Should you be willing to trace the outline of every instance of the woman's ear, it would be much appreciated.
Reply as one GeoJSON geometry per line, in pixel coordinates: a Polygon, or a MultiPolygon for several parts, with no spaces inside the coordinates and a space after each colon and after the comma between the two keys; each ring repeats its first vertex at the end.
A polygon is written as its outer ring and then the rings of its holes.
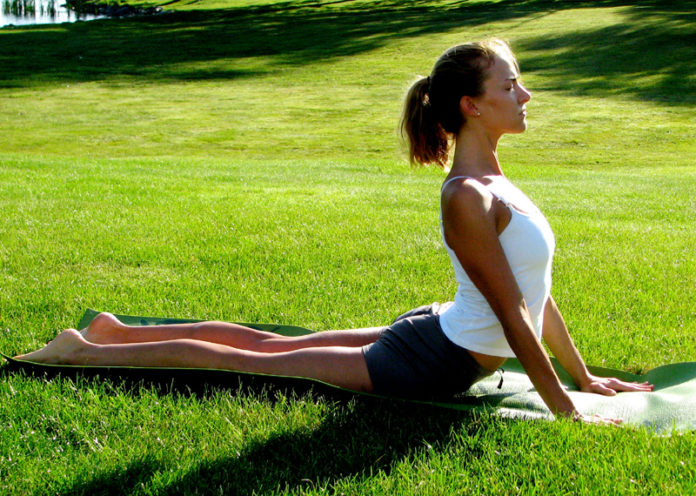
{"type": "Polygon", "coordinates": [[[460,110],[465,117],[476,117],[480,116],[480,112],[477,107],[473,99],[469,96],[464,95],[460,100],[460,110]]]}

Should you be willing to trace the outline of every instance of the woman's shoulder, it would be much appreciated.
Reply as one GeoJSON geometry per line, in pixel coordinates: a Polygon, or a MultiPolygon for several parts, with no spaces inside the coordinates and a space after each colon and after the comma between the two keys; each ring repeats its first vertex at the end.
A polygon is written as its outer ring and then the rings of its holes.
{"type": "Polygon", "coordinates": [[[490,200],[493,196],[486,184],[475,178],[468,176],[455,176],[446,180],[442,185],[441,194],[443,206],[447,203],[462,204],[462,206],[469,204],[475,205],[483,201],[490,200]]]}
{"type": "Polygon", "coordinates": [[[459,221],[472,222],[477,222],[488,216],[492,213],[494,196],[483,183],[472,177],[461,176],[448,179],[443,185],[441,200],[441,205],[443,218],[456,217],[459,221]]]}

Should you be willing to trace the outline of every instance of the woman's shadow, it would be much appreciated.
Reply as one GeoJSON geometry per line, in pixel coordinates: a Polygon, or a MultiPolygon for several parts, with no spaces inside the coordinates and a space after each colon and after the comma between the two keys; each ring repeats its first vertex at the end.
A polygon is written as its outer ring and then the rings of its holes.
{"type": "Polygon", "coordinates": [[[387,474],[403,459],[426,450],[437,449],[442,443],[446,443],[454,429],[466,429],[466,414],[437,410],[433,408],[369,400],[357,400],[334,410],[316,429],[280,433],[262,441],[250,443],[238,457],[230,457],[202,463],[161,493],[171,495],[197,492],[236,494],[274,494],[280,491],[311,487],[331,487],[342,479],[366,477],[381,471],[387,474]]]}
{"type": "MultiPolygon", "coordinates": [[[[342,480],[372,476],[379,471],[387,474],[404,459],[420,456],[423,452],[437,451],[455,435],[474,433],[480,427],[475,418],[465,412],[444,410],[432,406],[369,398],[354,398],[349,400],[337,400],[329,405],[321,422],[315,427],[303,427],[279,431],[261,439],[248,441],[242,450],[214,459],[203,459],[164,486],[148,489],[156,495],[209,494],[243,495],[252,494],[271,494],[305,488],[329,488],[342,480]]],[[[161,474],[168,472],[171,467],[154,453],[124,466],[96,474],[65,489],[66,494],[138,494],[161,474]]],[[[310,401],[322,400],[309,391],[301,397],[310,401]]],[[[273,401],[272,395],[264,394],[259,401],[273,401]]],[[[471,447],[469,456],[478,456],[477,447],[471,447]]]]}
{"type": "MultiPolygon", "coordinates": [[[[80,369],[11,363],[0,369],[0,375],[19,374],[43,378],[83,379],[82,384],[89,385],[91,381],[110,382],[125,394],[137,396],[144,388],[162,394],[192,395],[204,401],[206,396],[219,393],[245,395],[252,401],[273,402],[280,398],[298,398],[304,401],[329,401],[318,426],[283,429],[248,440],[240,451],[222,450],[226,455],[211,459],[204,457],[163,484],[161,475],[170,471],[171,460],[165,460],[157,453],[147,453],[122,465],[73,479],[60,489],[61,494],[109,495],[140,494],[146,486],[150,494],[165,495],[200,494],[275,494],[280,491],[316,487],[329,487],[346,478],[369,477],[379,471],[388,474],[401,460],[433,450],[437,452],[455,436],[474,434],[480,427],[480,422],[468,412],[444,409],[426,404],[355,395],[311,381],[286,378],[272,379],[234,373],[212,374],[208,371],[117,369],[80,369]],[[156,478],[155,487],[148,487],[156,478]]],[[[472,457],[479,456],[476,446],[468,448],[472,457]]],[[[219,442],[224,445],[225,439],[220,437],[219,442]]]]}

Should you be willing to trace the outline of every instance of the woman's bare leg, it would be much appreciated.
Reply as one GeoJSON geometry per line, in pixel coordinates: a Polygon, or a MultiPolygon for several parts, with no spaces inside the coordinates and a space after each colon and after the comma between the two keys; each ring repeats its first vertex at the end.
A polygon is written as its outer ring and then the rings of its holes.
{"type": "Polygon", "coordinates": [[[307,348],[333,346],[360,347],[376,341],[383,328],[378,327],[338,331],[324,331],[296,337],[288,337],[231,323],[211,321],[207,322],[145,326],[126,326],[110,313],[100,313],[82,333],[86,340],[98,344],[121,344],[166,341],[178,339],[192,339],[225,345],[244,350],[271,353],[283,352],[307,348]]]}
{"type": "Polygon", "coordinates": [[[287,352],[266,353],[237,349],[226,345],[193,339],[179,339],[154,342],[100,345],[88,342],[77,330],[69,329],[59,335],[45,347],[16,358],[35,362],[101,366],[117,365],[131,366],[201,368],[234,370],[247,372],[317,379],[335,385],[353,390],[370,392],[373,388],[361,347],[330,346],[301,349],[287,352]]]}

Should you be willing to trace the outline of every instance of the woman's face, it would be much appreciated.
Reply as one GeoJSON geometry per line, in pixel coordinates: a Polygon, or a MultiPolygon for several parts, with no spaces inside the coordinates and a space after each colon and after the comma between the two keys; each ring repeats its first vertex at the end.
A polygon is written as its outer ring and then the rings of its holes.
{"type": "Polygon", "coordinates": [[[520,83],[520,76],[511,57],[505,54],[495,55],[493,64],[489,69],[488,77],[484,83],[484,94],[473,100],[480,115],[477,117],[485,127],[489,128],[491,132],[503,133],[521,133],[527,129],[525,104],[531,99],[531,93],[520,83]]]}

